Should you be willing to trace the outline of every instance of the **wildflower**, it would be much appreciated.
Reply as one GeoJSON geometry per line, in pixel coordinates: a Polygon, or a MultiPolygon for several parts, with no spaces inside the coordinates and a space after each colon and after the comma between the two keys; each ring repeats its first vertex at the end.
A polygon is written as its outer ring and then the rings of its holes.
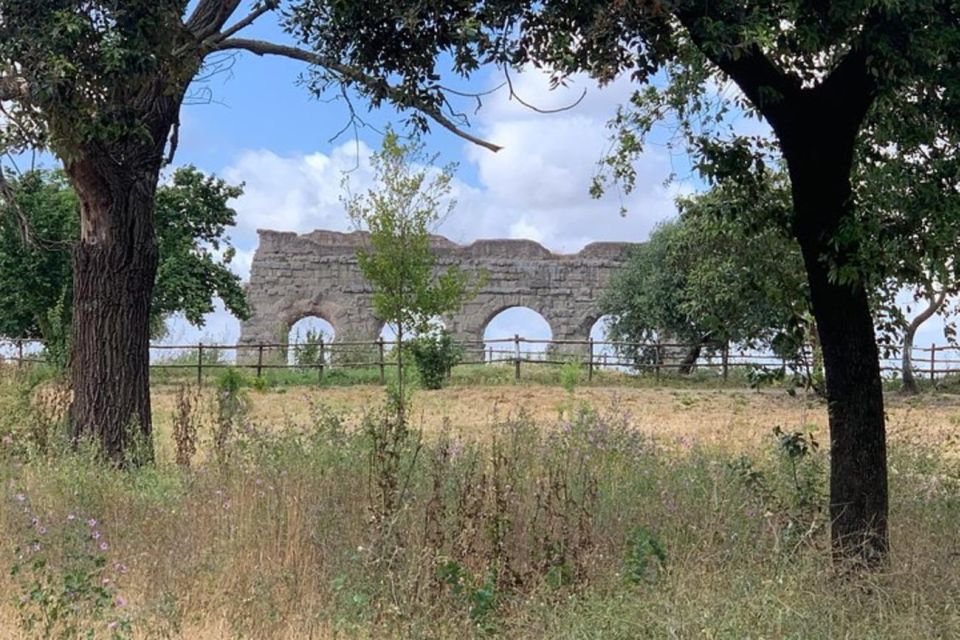
{"type": "Polygon", "coordinates": [[[90,518],[87,522],[88,526],[92,528],[96,527],[97,523],[96,519],[90,518]]]}
{"type": "Polygon", "coordinates": [[[67,521],[72,521],[76,519],[76,518],[75,514],[71,513],[67,515],[67,521]]]}
{"type": "Polygon", "coordinates": [[[111,579],[108,577],[104,577],[102,580],[102,584],[104,585],[108,585],[111,583],[111,579]]]}
{"type": "Polygon", "coordinates": [[[116,621],[111,621],[107,624],[106,628],[110,631],[116,630],[118,626],[118,622],[116,621]]]}
{"type": "Polygon", "coordinates": [[[108,550],[109,546],[107,542],[105,541],[101,541],[99,545],[99,549],[104,552],[108,550]]]}
{"type": "Polygon", "coordinates": [[[101,537],[101,533],[99,531],[95,530],[91,533],[91,538],[95,540],[97,540],[101,537]]]}
{"type": "Polygon", "coordinates": [[[121,563],[116,563],[114,567],[114,568],[117,572],[122,574],[126,574],[128,570],[128,568],[125,564],[121,563]]]}
{"type": "Polygon", "coordinates": [[[47,528],[43,526],[39,526],[37,529],[37,533],[40,535],[45,535],[47,532],[47,528]]]}
{"type": "Polygon", "coordinates": [[[40,543],[39,542],[35,542],[31,544],[31,551],[36,552],[40,551],[41,547],[40,543]]]}
{"type": "Polygon", "coordinates": [[[117,596],[116,600],[115,601],[115,606],[119,608],[125,607],[127,603],[127,600],[122,596],[117,596]]]}

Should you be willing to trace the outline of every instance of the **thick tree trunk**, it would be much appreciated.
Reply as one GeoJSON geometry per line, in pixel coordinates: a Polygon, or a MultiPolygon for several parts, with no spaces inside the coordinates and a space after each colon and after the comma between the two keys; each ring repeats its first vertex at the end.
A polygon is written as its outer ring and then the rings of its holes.
{"type": "Polygon", "coordinates": [[[831,442],[830,507],[834,553],[843,558],[858,558],[869,564],[876,563],[887,552],[887,468],[883,398],[878,353],[866,292],[861,288],[830,282],[826,269],[815,252],[804,250],[813,304],[823,351],[831,442]]]}
{"type": "MultiPolygon", "coordinates": [[[[887,518],[888,508],[887,473],[884,408],[879,355],[867,294],[861,279],[842,281],[830,277],[830,261],[841,267],[855,254],[855,243],[837,248],[835,242],[839,225],[851,213],[850,158],[814,149],[806,157],[788,156],[795,207],[794,231],[801,247],[810,285],[811,299],[823,356],[830,427],[830,512],[833,550],[837,559],[855,559],[869,566],[882,560],[888,548],[887,518]]],[[[814,144],[824,127],[815,121],[806,139],[814,144]]]]}
{"type": "Polygon", "coordinates": [[[118,465],[138,464],[151,458],[151,410],[149,388],[149,348],[151,299],[158,260],[158,252],[154,232],[154,198],[161,158],[141,163],[118,164],[107,156],[90,155],[67,164],[66,169],[81,201],[81,238],[74,251],[74,307],[71,369],[74,397],[71,413],[72,432],[75,442],[89,437],[95,441],[104,455],[118,465]],[[142,447],[130,447],[139,440],[142,447]]]}

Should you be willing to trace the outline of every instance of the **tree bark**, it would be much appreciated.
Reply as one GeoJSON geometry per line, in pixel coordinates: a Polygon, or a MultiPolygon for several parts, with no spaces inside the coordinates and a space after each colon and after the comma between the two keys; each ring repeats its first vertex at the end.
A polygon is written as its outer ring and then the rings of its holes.
{"type": "Polygon", "coordinates": [[[836,559],[857,560],[870,567],[881,561],[888,549],[888,497],[884,407],[879,356],[872,317],[862,276],[857,275],[842,281],[830,275],[830,265],[848,266],[858,250],[854,239],[840,245],[837,241],[840,224],[852,215],[850,176],[852,161],[852,141],[847,152],[839,151],[835,141],[854,138],[857,129],[838,119],[831,120],[831,112],[800,104],[803,114],[796,119],[789,136],[780,135],[790,174],[795,210],[794,231],[800,245],[810,285],[811,300],[823,356],[830,427],[830,493],[831,541],[836,559]]]}
{"type": "Polygon", "coordinates": [[[822,343],[831,437],[831,478],[830,497],[831,533],[834,555],[839,560],[856,559],[872,566],[884,557],[888,548],[887,518],[888,504],[884,411],[879,356],[863,277],[841,282],[830,279],[827,259],[839,267],[855,266],[856,242],[846,238],[838,250],[841,223],[852,218],[850,177],[855,147],[861,126],[875,99],[877,86],[868,64],[870,56],[867,46],[855,46],[843,57],[829,75],[808,88],[797,75],[786,73],[755,44],[737,49],[738,55],[727,55],[722,48],[711,45],[710,3],[688,3],[674,13],[709,59],[734,80],[774,129],[790,174],[794,211],[794,234],[800,244],[810,285],[812,305],[822,343]]]}
{"type": "Polygon", "coordinates": [[[116,163],[109,154],[93,149],[79,159],[66,163],[66,170],[81,202],[81,238],[74,250],[73,325],[71,366],[74,397],[70,415],[73,440],[93,439],[104,456],[119,466],[147,462],[152,458],[149,371],[150,310],[158,257],[154,228],[154,197],[162,158],[152,157],[143,162],[116,163]]]}
{"type": "Polygon", "coordinates": [[[931,291],[928,297],[929,306],[909,322],[904,333],[902,349],[901,371],[902,381],[901,392],[906,394],[915,395],[919,393],[919,386],[913,373],[912,354],[913,346],[916,333],[920,326],[936,313],[942,306],[946,298],[946,293],[935,294],[931,291]]]}

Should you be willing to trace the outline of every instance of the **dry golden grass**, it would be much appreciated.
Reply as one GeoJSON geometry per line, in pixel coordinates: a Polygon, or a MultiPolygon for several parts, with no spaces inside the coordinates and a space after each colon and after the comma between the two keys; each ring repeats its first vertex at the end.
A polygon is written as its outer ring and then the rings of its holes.
{"type": "MultiPolygon", "coordinates": [[[[960,460],[960,396],[926,395],[916,399],[888,397],[888,427],[893,444],[892,555],[889,568],[863,584],[843,584],[832,573],[822,534],[796,558],[779,555],[762,508],[754,515],[750,495],[725,471],[725,463],[744,452],[764,457],[773,476],[771,428],[812,432],[823,445],[828,443],[826,407],[819,399],[773,391],[580,387],[571,395],[557,386],[526,385],[457,387],[414,394],[413,418],[435,442],[443,431],[485,444],[509,416],[524,413],[541,429],[557,429],[559,415],[582,403],[630,413],[629,425],[658,442],[637,463],[612,462],[615,479],[601,489],[590,561],[595,567],[581,586],[559,591],[542,584],[499,606],[498,638],[620,638],[861,637],[891,638],[960,637],[960,553],[955,480],[943,481],[941,462],[928,474],[921,456],[932,445],[949,459],[960,460]],[[668,548],[669,569],[656,583],[626,586],[618,573],[627,534],[636,524],[656,528],[668,548]]],[[[301,456],[296,447],[273,443],[277,454],[223,469],[211,463],[183,473],[173,467],[172,420],[176,405],[176,387],[155,388],[154,407],[159,469],[133,477],[67,458],[31,463],[7,477],[43,511],[61,518],[80,501],[103,522],[113,556],[131,565],[122,590],[144,622],[132,637],[185,639],[395,637],[383,629],[403,629],[402,637],[465,638],[482,635],[451,596],[422,610],[413,605],[397,622],[338,624],[353,611],[346,597],[366,592],[379,577],[359,549],[370,540],[369,479],[366,453],[355,449],[339,459],[337,446],[301,456]]],[[[311,424],[318,403],[348,413],[351,424],[384,402],[382,386],[249,390],[251,422],[273,431],[311,424]]],[[[429,491],[422,477],[406,533],[409,572],[416,574],[429,491]]],[[[7,577],[0,580],[0,638],[35,638],[17,629],[17,586],[7,577]]],[[[0,531],[18,536],[15,509],[0,508],[0,531]]],[[[210,459],[208,424],[198,459],[210,459]]],[[[530,449],[524,460],[534,466],[538,449],[530,449]]],[[[207,389],[204,400],[212,406],[215,391],[207,389]]],[[[402,592],[394,600],[414,602],[402,592]]]]}
{"type": "MultiPolygon", "coordinates": [[[[482,439],[489,436],[491,423],[522,411],[539,424],[555,424],[561,411],[579,402],[602,408],[614,405],[630,413],[632,423],[640,431],[668,446],[682,442],[730,452],[752,451],[768,444],[772,427],[779,425],[786,429],[810,432],[824,445],[828,444],[826,403],[810,394],[790,395],[783,390],[677,389],[660,388],[586,387],[576,389],[572,395],[557,386],[527,385],[453,387],[435,391],[418,391],[413,397],[412,416],[428,435],[447,429],[460,436],[482,439]]],[[[385,401],[382,386],[350,386],[329,388],[295,387],[266,391],[250,390],[252,422],[269,428],[304,423],[317,403],[353,414],[354,420],[385,401]]],[[[891,393],[887,398],[887,428],[890,438],[939,445],[946,451],[960,452],[960,395],[927,395],[910,399],[891,393]]],[[[154,391],[154,412],[159,450],[170,451],[170,423],[176,402],[176,387],[166,386],[154,391]]],[[[214,391],[207,389],[203,395],[212,403],[214,391]]]]}

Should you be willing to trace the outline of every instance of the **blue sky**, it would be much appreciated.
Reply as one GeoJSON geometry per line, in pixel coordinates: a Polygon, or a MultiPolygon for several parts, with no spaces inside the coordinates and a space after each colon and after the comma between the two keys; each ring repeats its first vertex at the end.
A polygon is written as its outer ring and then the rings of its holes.
{"type": "MultiPolygon", "coordinates": [[[[441,153],[441,161],[459,163],[454,192],[460,206],[438,231],[463,244],[481,238],[505,237],[533,239],[558,252],[574,252],[593,240],[644,241],[657,222],[675,215],[674,197],[701,188],[685,157],[654,140],[637,164],[637,190],[623,202],[613,195],[598,201],[590,198],[587,191],[598,161],[608,148],[606,123],[634,89],[626,79],[600,89],[586,79],[576,77],[568,88],[551,91],[544,75],[532,71],[513,78],[515,89],[525,101],[546,109],[569,105],[586,89],[586,98],[574,109],[544,116],[525,108],[502,92],[485,98],[483,107],[472,118],[471,132],[506,147],[497,155],[473,145],[440,128],[425,138],[430,151],[441,153]],[[627,206],[627,216],[619,215],[620,204],[627,206]]],[[[193,87],[210,98],[183,107],[180,147],[173,167],[191,164],[245,187],[245,195],[233,204],[238,213],[237,224],[230,234],[239,253],[233,268],[246,279],[257,242],[257,228],[307,232],[317,228],[348,230],[349,224],[339,200],[342,178],[347,171],[358,189],[371,182],[366,160],[380,142],[379,128],[402,117],[390,108],[371,114],[361,98],[354,105],[375,128],[347,132],[331,141],[348,121],[348,109],[342,102],[317,100],[299,80],[308,67],[298,62],[243,53],[232,58],[223,70],[193,87]]],[[[168,342],[236,342],[240,324],[221,309],[208,317],[205,327],[196,328],[177,318],[170,320],[168,342]]],[[[488,337],[522,335],[537,339],[550,337],[546,323],[531,311],[514,308],[497,317],[487,331],[488,337]]],[[[270,14],[242,34],[247,37],[289,42],[270,14]]],[[[482,74],[470,81],[452,80],[458,88],[489,89],[503,79],[482,74]]],[[[940,324],[930,322],[921,332],[917,343],[942,342],[940,324]]]]}
{"type": "MultiPolygon", "coordinates": [[[[601,89],[582,78],[566,90],[550,91],[545,76],[528,72],[514,79],[517,92],[527,101],[545,108],[571,104],[585,88],[588,96],[575,109],[552,115],[538,114],[512,101],[503,92],[485,99],[483,108],[472,119],[472,132],[506,147],[497,155],[470,144],[440,128],[425,138],[430,151],[441,153],[441,162],[458,162],[455,195],[460,205],[439,231],[458,242],[495,237],[531,238],[555,251],[572,252],[595,240],[643,241],[656,223],[674,214],[673,197],[695,188],[685,159],[655,144],[639,163],[639,189],[626,201],[628,216],[620,216],[617,196],[595,201],[587,195],[591,177],[608,144],[605,123],[633,89],[626,81],[601,89]],[[680,177],[669,185],[664,182],[674,172],[680,177]]],[[[197,85],[211,100],[183,107],[180,145],[174,166],[191,164],[233,182],[246,184],[246,194],[235,203],[239,224],[230,232],[238,251],[236,270],[245,278],[256,246],[256,228],[266,228],[306,232],[316,228],[349,229],[348,221],[339,202],[342,175],[348,171],[358,187],[370,183],[366,160],[380,142],[379,128],[402,117],[390,108],[370,114],[361,98],[354,103],[375,128],[359,130],[359,141],[352,130],[331,141],[349,120],[344,103],[317,100],[299,80],[307,67],[295,61],[240,54],[221,72],[197,85]]],[[[224,311],[217,311],[199,330],[178,319],[171,320],[169,342],[234,342],[240,325],[224,311]]],[[[550,337],[544,322],[532,312],[511,309],[492,323],[487,335],[525,335],[538,338],[550,337]]],[[[244,36],[285,40],[272,18],[268,16],[244,36]]],[[[470,82],[474,89],[499,85],[500,79],[483,74],[470,82]]]]}

